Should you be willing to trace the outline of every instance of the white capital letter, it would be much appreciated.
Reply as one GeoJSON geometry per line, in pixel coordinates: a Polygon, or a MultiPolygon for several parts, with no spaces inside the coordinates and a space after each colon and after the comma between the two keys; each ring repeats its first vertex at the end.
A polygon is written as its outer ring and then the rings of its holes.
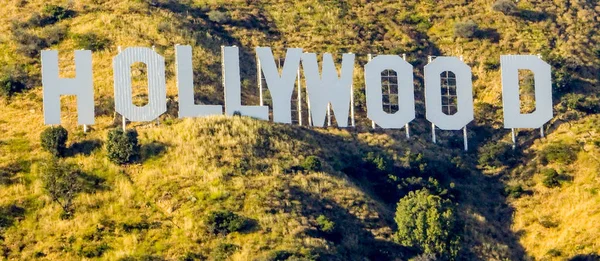
{"type": "Polygon", "coordinates": [[[349,109],[351,97],[351,88],[353,81],[353,75],[355,54],[343,54],[341,75],[338,79],[338,73],[331,54],[327,53],[323,55],[322,74],[319,71],[316,54],[312,53],[306,53],[302,55],[302,62],[305,74],[308,95],[309,99],[313,125],[319,127],[323,127],[328,105],[330,103],[336,116],[337,122],[339,127],[348,127],[349,109]]]}
{"type": "Polygon", "coordinates": [[[514,55],[510,56],[501,56],[503,95],[504,117],[505,128],[540,128],[553,118],[551,66],[536,56],[524,55],[514,55]],[[534,73],[536,109],[532,114],[520,114],[519,73],[520,69],[530,70],[534,73]]]}
{"type": "Polygon", "coordinates": [[[75,51],[75,63],[76,77],[71,79],[64,79],[59,77],[58,51],[41,51],[42,67],[43,101],[45,124],[60,124],[60,95],[77,95],[78,119],[79,125],[94,124],[94,95],[92,65],[92,52],[88,50],[75,51]]]}
{"type": "Polygon", "coordinates": [[[376,57],[365,66],[366,102],[368,118],[372,120],[381,127],[387,129],[397,129],[402,128],[415,118],[414,84],[413,81],[413,66],[396,55],[382,55],[376,57]],[[391,114],[383,111],[382,79],[381,72],[385,70],[392,70],[396,72],[398,80],[398,101],[399,111],[391,114]]]}
{"type": "Polygon", "coordinates": [[[267,47],[258,47],[256,50],[259,61],[273,102],[273,114],[274,122],[283,123],[292,123],[291,110],[291,96],[292,96],[302,53],[302,49],[298,48],[288,49],[281,76],[275,63],[271,48],[267,47]]]}
{"type": "Polygon", "coordinates": [[[459,59],[455,57],[438,57],[425,67],[425,84],[426,106],[426,118],[431,122],[443,130],[460,130],[474,119],[472,87],[472,77],[471,68],[459,59]],[[442,109],[441,86],[441,74],[446,71],[450,71],[454,73],[456,77],[457,105],[457,113],[450,115],[443,113],[442,109]]]}
{"type": "Polygon", "coordinates": [[[116,111],[131,121],[151,121],[156,119],[167,110],[166,103],[165,63],[164,58],[150,48],[140,47],[126,48],[113,59],[115,92],[115,107],[116,111]],[[148,89],[148,97],[149,103],[142,107],[135,106],[132,101],[132,91],[131,66],[137,62],[145,63],[147,67],[148,89]]]}
{"type": "Polygon", "coordinates": [[[177,81],[179,101],[179,118],[208,116],[213,115],[223,115],[223,107],[220,105],[195,105],[193,77],[192,50],[192,46],[183,46],[177,45],[175,49],[176,55],[176,65],[177,81]]]}
{"type": "Polygon", "coordinates": [[[223,72],[224,78],[225,100],[225,109],[227,115],[232,115],[237,111],[243,115],[265,120],[269,120],[268,107],[266,106],[241,106],[241,81],[239,61],[239,48],[234,46],[235,47],[222,47],[223,59],[223,72]]]}

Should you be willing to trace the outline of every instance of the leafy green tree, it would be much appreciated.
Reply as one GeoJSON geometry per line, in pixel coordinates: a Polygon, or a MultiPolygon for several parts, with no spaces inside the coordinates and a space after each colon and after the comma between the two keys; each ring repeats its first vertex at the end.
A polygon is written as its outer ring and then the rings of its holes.
{"type": "Polygon", "coordinates": [[[40,137],[41,141],[41,145],[43,149],[49,152],[54,156],[60,156],[65,154],[66,148],[66,143],[68,139],[68,131],[61,126],[57,127],[48,127],[42,132],[40,137]]]}
{"type": "Polygon", "coordinates": [[[133,130],[129,130],[125,132],[120,129],[112,129],[108,134],[108,140],[106,148],[108,158],[113,162],[117,164],[125,164],[133,162],[139,154],[140,148],[138,142],[138,135],[137,131],[133,130]]]}
{"type": "Polygon", "coordinates": [[[415,192],[411,192],[399,201],[396,212],[395,219],[398,226],[398,230],[395,235],[395,240],[405,246],[418,248],[426,254],[432,254],[445,259],[452,259],[456,257],[460,248],[460,237],[457,233],[456,217],[454,206],[450,200],[444,200],[440,196],[432,195],[426,188],[415,192]]]}
{"type": "Polygon", "coordinates": [[[53,158],[43,163],[41,167],[41,172],[44,183],[44,187],[54,202],[58,203],[64,211],[63,217],[70,217],[73,212],[73,201],[76,196],[76,194],[82,190],[82,185],[79,179],[79,174],[80,170],[74,165],[61,162],[56,158],[53,158]]]}

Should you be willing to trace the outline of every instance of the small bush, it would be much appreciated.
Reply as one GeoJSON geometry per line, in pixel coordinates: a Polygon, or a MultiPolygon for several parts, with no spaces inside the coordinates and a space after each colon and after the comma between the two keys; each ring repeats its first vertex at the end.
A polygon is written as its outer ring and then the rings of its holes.
{"type": "Polygon", "coordinates": [[[68,139],[68,131],[61,126],[56,127],[49,127],[44,130],[41,134],[41,144],[42,148],[50,153],[55,156],[61,156],[65,154],[66,148],[66,143],[68,139]]]}
{"type": "Polygon", "coordinates": [[[44,16],[45,22],[40,25],[44,25],[56,23],[56,22],[73,17],[76,13],[72,10],[68,9],[61,6],[55,5],[49,4],[51,5],[46,5],[43,10],[41,14],[43,18],[44,16]]]}
{"type": "Polygon", "coordinates": [[[47,27],[43,29],[41,34],[46,43],[47,46],[51,46],[60,43],[66,36],[68,31],[66,27],[62,26],[54,25],[56,26],[47,27]]]}
{"type": "Polygon", "coordinates": [[[102,244],[91,244],[82,246],[81,249],[78,250],[78,254],[83,257],[88,258],[101,257],[104,253],[110,249],[109,245],[105,243],[100,243],[102,244]]]}
{"type": "Polygon", "coordinates": [[[67,218],[71,216],[73,211],[73,201],[77,193],[83,189],[79,179],[80,171],[75,165],[63,163],[54,158],[43,163],[41,167],[41,172],[45,190],[48,192],[53,201],[59,204],[62,208],[64,212],[62,216],[67,218]]]}
{"type": "Polygon", "coordinates": [[[82,49],[94,51],[98,51],[107,48],[110,43],[108,39],[102,37],[94,33],[86,33],[82,34],[76,34],[71,37],[75,42],[78,49],[82,49]]]}
{"type": "Polygon", "coordinates": [[[46,40],[38,36],[21,29],[13,31],[13,39],[17,45],[17,52],[20,54],[30,58],[36,58],[40,51],[48,47],[48,44],[46,40]]]}
{"type": "Polygon", "coordinates": [[[326,233],[330,233],[334,232],[335,228],[335,223],[325,216],[324,215],[320,215],[316,220],[319,231],[326,233]]]}
{"type": "Polygon", "coordinates": [[[574,146],[560,143],[553,143],[555,144],[550,144],[543,148],[538,154],[540,158],[542,164],[555,163],[563,164],[567,165],[573,163],[577,158],[577,154],[578,148],[574,146]]]}
{"type": "Polygon", "coordinates": [[[515,14],[518,13],[518,8],[514,1],[512,0],[497,0],[492,7],[493,10],[499,12],[509,15],[515,14]]]}
{"type": "Polygon", "coordinates": [[[215,248],[211,254],[213,260],[218,261],[223,261],[228,260],[229,257],[241,248],[237,245],[228,243],[221,243],[215,248]]]}
{"type": "Polygon", "coordinates": [[[523,185],[516,185],[512,186],[507,186],[505,189],[505,195],[511,198],[516,199],[521,197],[525,192],[522,186],[523,185]]]}
{"type": "Polygon", "coordinates": [[[479,158],[478,163],[484,166],[495,168],[505,166],[509,166],[515,163],[517,157],[516,152],[512,149],[512,145],[506,143],[498,142],[493,142],[487,144],[480,149],[479,158]]]}
{"type": "Polygon", "coordinates": [[[543,175],[543,183],[545,187],[551,188],[560,187],[560,177],[556,170],[552,168],[548,168],[543,170],[542,170],[541,174],[543,175]]]}
{"type": "Polygon", "coordinates": [[[218,211],[214,211],[209,214],[206,220],[206,225],[210,233],[217,235],[219,234],[224,235],[234,232],[240,231],[245,227],[247,222],[245,218],[227,210],[220,210],[218,211]]]}
{"type": "Polygon", "coordinates": [[[314,156],[310,156],[306,158],[302,164],[303,169],[307,171],[321,171],[322,169],[322,165],[321,161],[318,157],[314,156]]]}
{"type": "Polygon", "coordinates": [[[228,12],[225,12],[217,10],[213,10],[208,13],[208,17],[210,21],[221,24],[229,22],[231,19],[231,18],[228,12]]]}
{"type": "Polygon", "coordinates": [[[454,32],[455,36],[463,38],[474,38],[478,32],[479,28],[477,24],[473,21],[467,21],[469,22],[464,22],[456,23],[454,28],[455,30],[454,32]]]}
{"type": "Polygon", "coordinates": [[[129,130],[126,132],[124,132],[120,129],[113,129],[108,133],[107,150],[107,155],[109,159],[113,162],[117,164],[123,164],[132,163],[136,158],[139,154],[140,148],[138,142],[138,135],[137,131],[133,130],[129,130]]]}

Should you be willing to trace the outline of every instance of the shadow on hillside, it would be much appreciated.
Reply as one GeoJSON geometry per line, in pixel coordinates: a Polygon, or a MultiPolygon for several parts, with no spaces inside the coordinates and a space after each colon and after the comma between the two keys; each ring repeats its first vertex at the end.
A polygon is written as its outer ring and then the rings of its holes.
{"type": "MultiPolygon", "coordinates": [[[[251,12],[250,8],[244,12],[241,19],[234,20],[230,19],[211,19],[210,15],[211,11],[227,14],[231,12],[225,4],[214,11],[207,8],[201,8],[177,1],[170,0],[159,3],[155,6],[160,9],[167,10],[177,15],[182,24],[181,28],[178,28],[176,33],[193,40],[195,44],[199,45],[220,57],[221,53],[221,46],[238,46],[240,53],[240,71],[242,80],[242,95],[244,100],[256,97],[255,91],[249,94],[250,85],[256,86],[256,64],[253,46],[246,46],[228,30],[237,29],[256,31],[261,34],[267,39],[278,39],[280,35],[275,24],[266,16],[267,12],[262,8],[261,4],[253,4],[257,12],[251,12]]],[[[221,81],[220,77],[222,68],[220,63],[214,62],[207,64],[194,64],[194,81],[201,86],[214,86],[216,93],[222,93],[222,86],[213,84],[221,81]]],[[[196,102],[211,104],[222,102],[222,97],[213,95],[209,93],[195,93],[196,102]]]]}
{"type": "Polygon", "coordinates": [[[600,260],[600,255],[596,254],[591,254],[587,255],[579,255],[574,257],[568,260],[571,261],[596,261],[600,260]]]}
{"type": "Polygon", "coordinates": [[[523,9],[518,11],[515,15],[525,20],[532,22],[541,22],[550,19],[554,19],[554,15],[549,14],[544,12],[523,9]]]}
{"type": "Polygon", "coordinates": [[[5,206],[0,206],[0,237],[4,233],[6,229],[14,224],[14,222],[23,218],[25,214],[25,209],[14,204],[9,205],[5,206]]]}
{"type": "Polygon", "coordinates": [[[18,179],[17,174],[20,172],[28,171],[30,167],[31,163],[27,161],[15,161],[1,167],[0,168],[0,185],[11,185],[17,183],[18,183],[18,179]]]}
{"type": "Polygon", "coordinates": [[[310,228],[305,229],[302,233],[305,237],[321,238],[327,241],[335,247],[327,249],[314,249],[319,254],[320,260],[365,260],[366,257],[369,260],[406,260],[416,254],[410,249],[388,241],[375,238],[369,229],[376,229],[376,226],[369,226],[370,222],[366,222],[358,218],[356,214],[352,214],[345,208],[330,200],[296,186],[291,186],[289,194],[292,202],[297,200],[301,204],[289,206],[285,211],[289,213],[298,213],[302,216],[308,217],[316,219],[318,216],[323,215],[335,222],[335,227],[333,232],[326,233],[318,230],[316,223],[310,228]]]}
{"type": "MultiPolygon", "coordinates": [[[[508,257],[512,260],[521,260],[525,258],[525,251],[519,242],[519,236],[512,232],[511,227],[514,210],[508,203],[508,199],[503,193],[505,186],[500,177],[487,176],[479,172],[473,162],[477,162],[474,154],[466,154],[460,149],[451,149],[445,148],[440,145],[433,145],[425,138],[418,136],[414,136],[407,142],[402,132],[386,131],[390,138],[399,144],[398,148],[413,148],[410,153],[422,153],[426,159],[424,163],[432,173],[425,173],[425,176],[433,176],[447,187],[454,182],[456,189],[450,189],[450,193],[456,193],[459,215],[463,220],[468,241],[464,242],[462,258],[472,260],[491,258],[495,256],[500,257],[508,257]],[[444,166],[449,164],[454,165],[458,157],[463,164],[460,168],[444,166]],[[474,250],[487,246],[497,249],[474,250]],[[406,142],[414,145],[401,145],[406,142]]],[[[320,141],[325,140],[329,142],[316,142],[324,151],[319,155],[331,163],[338,164],[342,162],[350,166],[359,164],[359,160],[369,152],[382,155],[387,155],[387,158],[394,158],[394,154],[404,156],[402,151],[390,151],[390,149],[360,141],[355,134],[347,138],[311,130],[307,130],[303,136],[320,141]]],[[[381,195],[385,195],[385,187],[375,186],[371,176],[364,179],[351,178],[367,193],[381,199],[381,195]]],[[[393,171],[399,173],[400,177],[410,177],[413,173],[405,167],[401,168],[394,167],[393,171]]],[[[396,198],[392,204],[387,203],[391,214],[395,211],[396,198]]],[[[393,224],[393,216],[383,217],[393,224]]],[[[410,185],[403,190],[411,190],[410,185]]],[[[405,195],[406,191],[400,191],[401,195],[405,195]]],[[[418,189],[417,185],[411,189],[418,189]]]]}
{"type": "Polygon", "coordinates": [[[95,175],[82,172],[79,172],[78,175],[80,184],[79,185],[81,188],[81,192],[86,193],[94,193],[98,191],[102,191],[109,190],[110,188],[106,183],[106,179],[101,177],[95,176],[95,175]]]}
{"type": "Polygon", "coordinates": [[[97,139],[92,139],[94,140],[86,140],[74,143],[71,145],[67,152],[67,156],[72,157],[72,156],[81,155],[88,156],[92,154],[95,150],[99,149],[103,146],[103,142],[101,140],[97,139]]]}
{"type": "Polygon", "coordinates": [[[166,143],[155,141],[149,143],[141,145],[141,162],[144,162],[151,159],[159,157],[165,153],[167,149],[170,145],[166,143]]]}

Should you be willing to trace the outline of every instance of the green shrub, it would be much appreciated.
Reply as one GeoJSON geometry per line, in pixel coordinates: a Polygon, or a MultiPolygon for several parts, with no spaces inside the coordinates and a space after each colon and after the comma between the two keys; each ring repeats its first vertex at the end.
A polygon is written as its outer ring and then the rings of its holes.
{"type": "Polygon", "coordinates": [[[449,200],[445,200],[438,196],[430,194],[428,190],[423,189],[415,192],[411,192],[399,201],[396,212],[395,219],[398,226],[398,230],[395,234],[395,240],[405,246],[418,248],[426,254],[434,254],[444,258],[452,259],[457,256],[460,246],[460,237],[457,232],[456,217],[454,206],[449,200]]]}
{"type": "Polygon", "coordinates": [[[321,171],[322,169],[322,165],[321,161],[318,157],[314,156],[310,156],[306,158],[302,164],[303,169],[307,171],[321,171]]]}
{"type": "Polygon", "coordinates": [[[102,243],[98,244],[88,244],[83,246],[78,250],[78,254],[83,257],[88,258],[101,257],[104,253],[110,249],[109,245],[105,243],[102,243]]]}
{"type": "Polygon", "coordinates": [[[578,149],[576,146],[559,143],[554,143],[546,146],[540,151],[538,152],[538,156],[539,156],[542,164],[554,163],[565,164],[570,164],[574,162],[577,158],[577,153],[578,149]]]}
{"type": "Polygon", "coordinates": [[[552,168],[549,168],[542,170],[541,174],[543,175],[543,179],[542,183],[547,187],[550,188],[560,187],[560,177],[556,170],[552,168]]]}
{"type": "Polygon", "coordinates": [[[221,24],[222,23],[226,23],[230,21],[231,19],[231,18],[228,12],[225,12],[217,10],[213,10],[208,13],[208,17],[210,21],[221,24]]]}
{"type": "Polygon", "coordinates": [[[132,163],[136,158],[139,154],[140,148],[138,142],[138,135],[137,131],[133,130],[129,130],[126,132],[120,129],[114,129],[109,131],[107,145],[106,144],[107,154],[108,158],[113,162],[117,164],[121,164],[132,163]]]}
{"type": "Polygon", "coordinates": [[[514,1],[512,0],[498,0],[493,4],[492,9],[495,11],[510,15],[518,13],[518,8],[514,1]]]}
{"type": "Polygon", "coordinates": [[[34,34],[32,34],[23,29],[19,29],[15,31],[14,30],[12,38],[16,42],[17,48],[17,52],[22,55],[31,58],[37,58],[40,51],[48,47],[48,44],[46,40],[34,34]]]}
{"type": "Polygon", "coordinates": [[[334,232],[335,228],[335,223],[324,215],[320,215],[316,220],[319,231],[326,233],[330,233],[334,232]]]}
{"type": "Polygon", "coordinates": [[[41,144],[42,148],[50,153],[55,156],[61,156],[65,154],[66,148],[66,143],[68,139],[68,131],[61,126],[56,127],[49,127],[44,130],[41,134],[40,139],[41,137],[41,144]]]}
{"type": "Polygon", "coordinates": [[[53,158],[45,162],[44,162],[40,169],[45,190],[48,192],[53,201],[59,204],[64,211],[62,216],[67,218],[71,216],[73,211],[73,201],[77,193],[83,189],[79,178],[80,174],[80,170],[74,165],[60,162],[57,158],[53,158]]]}
{"type": "Polygon", "coordinates": [[[515,163],[515,162],[518,157],[517,152],[512,149],[512,145],[507,143],[499,142],[491,142],[487,144],[480,148],[478,163],[486,167],[490,167],[495,168],[505,166],[509,166],[515,163]]]}
{"type": "Polygon", "coordinates": [[[455,24],[454,31],[455,36],[463,38],[474,38],[478,32],[479,28],[477,24],[473,21],[468,21],[466,22],[460,22],[455,24]]]}
{"type": "Polygon", "coordinates": [[[522,186],[523,185],[516,185],[512,186],[507,186],[505,189],[505,195],[511,198],[516,199],[521,197],[525,192],[522,186]]]}
{"type": "Polygon", "coordinates": [[[77,49],[82,49],[94,51],[98,51],[107,48],[110,43],[108,39],[102,37],[94,33],[85,33],[83,34],[74,34],[72,37],[76,45],[77,49]]]}
{"type": "Polygon", "coordinates": [[[205,223],[209,232],[216,235],[220,234],[223,235],[229,234],[229,233],[241,231],[246,225],[247,221],[245,218],[227,210],[220,210],[209,213],[205,223]]]}
{"type": "Polygon", "coordinates": [[[39,24],[42,26],[55,23],[59,21],[73,17],[76,13],[74,11],[61,6],[49,4],[45,6],[42,12],[41,16],[43,17],[43,21],[39,24]]]}
{"type": "Polygon", "coordinates": [[[231,255],[240,249],[241,248],[237,245],[228,243],[221,243],[213,250],[211,254],[212,260],[219,261],[223,261],[228,260],[231,255]]]}

